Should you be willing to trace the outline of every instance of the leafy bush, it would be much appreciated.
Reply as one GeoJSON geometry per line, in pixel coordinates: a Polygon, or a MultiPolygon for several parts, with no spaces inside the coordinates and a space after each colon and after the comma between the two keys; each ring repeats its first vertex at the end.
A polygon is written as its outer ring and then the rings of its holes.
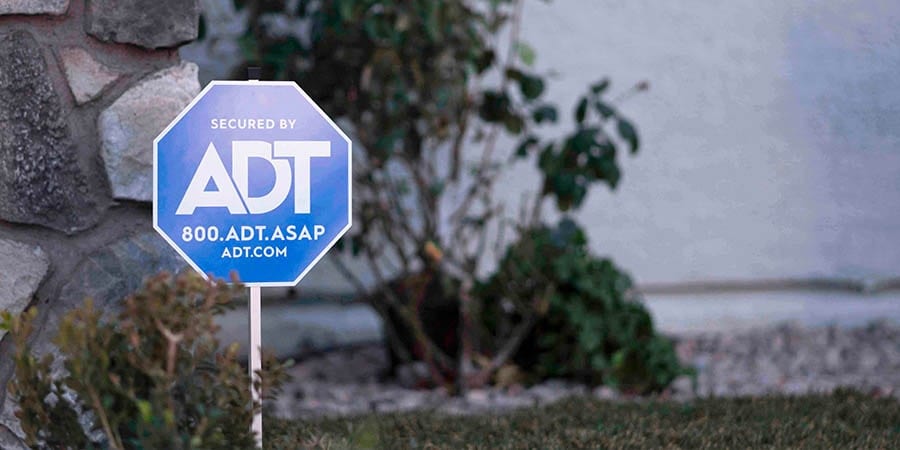
{"type": "Polygon", "coordinates": [[[534,322],[533,327],[512,360],[539,378],[554,377],[578,378],[591,383],[606,383],[629,392],[644,393],[661,390],[676,377],[690,372],[680,365],[672,343],[654,331],[652,320],[634,292],[631,278],[607,259],[596,258],[589,253],[585,233],[571,220],[564,218],[556,228],[541,227],[531,230],[507,250],[496,273],[480,287],[479,297],[496,299],[481,315],[491,333],[504,334],[523,323],[534,322]],[[516,304],[542,290],[547,292],[532,309],[516,304]],[[526,311],[527,316],[510,311],[526,311]]]}
{"type": "MultiPolygon", "coordinates": [[[[264,78],[295,80],[332,117],[346,127],[354,139],[354,227],[331,254],[336,264],[384,319],[393,361],[427,361],[436,384],[456,382],[459,389],[485,382],[515,353],[534,323],[526,320],[501,339],[482,327],[477,313],[499,299],[520,295],[514,315],[533,317],[551,289],[572,279],[551,280],[531,291],[506,292],[503,283],[495,283],[489,297],[473,289],[484,273],[486,249],[502,253],[510,238],[527,239],[529,231],[542,228],[542,208],[547,202],[564,212],[580,209],[592,188],[599,184],[615,190],[622,177],[617,158],[623,148],[633,155],[641,145],[636,128],[619,109],[621,101],[649,86],[644,81],[613,96],[611,82],[604,78],[589,86],[571,108],[573,120],[564,127],[547,129],[560,121],[560,109],[546,97],[547,75],[535,67],[535,52],[519,35],[524,0],[329,0],[325,1],[239,0],[251,21],[240,42],[246,61],[235,73],[243,78],[246,65],[261,66],[264,78]],[[541,172],[519,205],[508,205],[496,195],[497,180],[512,167],[527,160],[541,172]],[[351,255],[368,264],[369,277],[350,270],[344,259],[351,255]],[[371,292],[360,280],[374,277],[377,287],[371,292]],[[306,24],[292,28],[278,24],[306,24]]],[[[633,313],[579,324],[579,334],[606,333],[587,329],[602,322],[647,317],[637,304],[622,307],[633,313]]],[[[563,314],[587,301],[580,295],[557,296],[555,303],[573,301],[573,306],[548,309],[547,315],[563,314]]],[[[594,271],[584,276],[614,277],[603,283],[616,283],[617,271],[594,271]]],[[[631,351],[615,347],[608,356],[630,361],[631,351]]],[[[540,256],[568,261],[566,251],[540,256]]],[[[639,358],[657,357],[666,351],[655,351],[639,358]]]]}
{"type": "MultiPolygon", "coordinates": [[[[148,280],[141,290],[125,299],[122,309],[110,320],[88,300],[83,306],[68,313],[61,321],[54,342],[63,360],[56,360],[51,352],[38,359],[27,349],[37,313],[34,307],[18,317],[3,312],[1,325],[9,331],[15,347],[15,377],[8,387],[20,406],[16,414],[27,437],[27,444],[35,448],[72,449],[101,448],[125,449],[253,448],[254,440],[249,430],[253,409],[262,406],[251,401],[249,373],[237,362],[237,343],[220,352],[213,318],[230,306],[243,291],[239,283],[209,282],[191,272],[175,277],[165,273],[148,280]]],[[[286,376],[282,366],[267,355],[261,377],[263,398],[273,395],[286,376]]]]}

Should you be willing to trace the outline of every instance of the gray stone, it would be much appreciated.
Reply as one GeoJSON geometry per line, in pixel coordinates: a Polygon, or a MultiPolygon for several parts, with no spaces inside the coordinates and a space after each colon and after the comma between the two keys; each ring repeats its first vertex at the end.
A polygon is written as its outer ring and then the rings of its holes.
{"type": "Polygon", "coordinates": [[[566,383],[559,380],[548,380],[540,384],[530,387],[527,391],[527,395],[535,399],[542,404],[552,403],[573,394],[573,392],[566,383]]]}
{"type": "Polygon", "coordinates": [[[0,425],[0,448],[7,450],[28,450],[28,448],[21,439],[17,436],[5,426],[0,425]]]}
{"type": "Polygon", "coordinates": [[[174,47],[193,40],[198,37],[200,9],[197,0],[91,0],[89,4],[86,26],[87,33],[103,41],[138,45],[147,48],[157,48],[174,47]]]}
{"type": "Polygon", "coordinates": [[[86,191],[85,177],[80,170],[75,157],[76,151],[60,107],[59,99],[47,75],[47,67],[40,48],[31,34],[23,30],[0,35],[0,219],[16,222],[43,225],[69,233],[86,228],[99,220],[95,205],[85,197],[86,191]]]}
{"type": "Polygon", "coordinates": [[[487,405],[491,399],[489,392],[485,389],[473,389],[466,393],[465,400],[471,404],[479,406],[487,405]]]}
{"type": "Polygon", "coordinates": [[[69,281],[62,287],[60,295],[54,306],[60,305],[60,310],[65,310],[82,304],[85,298],[91,298],[99,309],[114,308],[120,300],[140,288],[145,279],[162,271],[174,273],[186,267],[186,263],[156,232],[146,232],[124,238],[96,251],[89,255],[78,265],[78,269],[69,277],[69,281]]]}
{"type": "Polygon", "coordinates": [[[592,392],[593,396],[598,399],[605,400],[613,400],[619,397],[618,393],[610,387],[606,386],[597,386],[592,392]]]}
{"type": "Polygon", "coordinates": [[[96,98],[104,89],[119,78],[120,74],[111,70],[97,61],[84,49],[76,47],[70,47],[59,50],[59,55],[68,84],[77,104],[81,105],[96,98]]]}
{"type": "MultiPolygon", "coordinates": [[[[142,286],[145,279],[162,271],[177,273],[187,265],[173,249],[155,232],[147,231],[119,239],[91,253],[78,262],[75,270],[69,275],[58,296],[49,304],[44,324],[34,339],[31,349],[33,353],[39,356],[48,353],[58,354],[52,343],[53,334],[58,328],[62,317],[71,310],[84,304],[85,299],[91,298],[95,307],[113,315],[121,301],[142,286]]],[[[53,371],[54,375],[58,375],[61,368],[54,366],[53,371]]]]}
{"type": "Polygon", "coordinates": [[[43,14],[60,15],[66,12],[69,4],[69,0],[3,0],[0,4],[0,15],[15,14],[21,14],[32,15],[43,14]]]}
{"type": "Polygon", "coordinates": [[[73,308],[83,305],[85,299],[90,298],[97,309],[113,312],[121,300],[141,287],[145,279],[162,271],[177,273],[187,265],[174,250],[155,232],[147,231],[119,239],[91,253],[79,261],[74,272],[69,275],[58,296],[49,305],[45,324],[32,345],[32,351],[39,355],[55,350],[51,343],[52,335],[62,317],[73,308]]]}
{"type": "MultiPolygon", "coordinates": [[[[0,239],[0,292],[0,310],[6,310],[18,314],[25,309],[47,272],[49,265],[48,257],[40,247],[32,246],[12,240],[0,239]]],[[[5,331],[0,330],[0,338],[4,335],[5,331]]]]}
{"type": "Polygon", "coordinates": [[[25,438],[25,434],[18,420],[15,416],[15,412],[18,408],[18,404],[12,396],[7,394],[2,405],[2,412],[0,412],[0,448],[5,449],[28,449],[23,443],[25,438]]]}
{"type": "Polygon", "coordinates": [[[196,64],[183,61],[180,65],[161,70],[147,77],[124,93],[110,106],[99,115],[98,128],[101,137],[102,155],[114,198],[147,201],[152,200],[152,141],[179,113],[200,90],[196,64]]]}

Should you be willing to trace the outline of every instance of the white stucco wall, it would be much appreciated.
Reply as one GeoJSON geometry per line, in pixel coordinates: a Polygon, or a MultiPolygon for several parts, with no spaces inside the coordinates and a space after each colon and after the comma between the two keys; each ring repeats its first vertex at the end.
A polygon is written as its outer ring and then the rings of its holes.
{"type": "MultiPolygon", "coordinates": [[[[548,96],[562,106],[565,118],[583,87],[605,75],[613,79],[613,96],[642,80],[650,81],[651,89],[628,100],[620,108],[637,123],[644,146],[636,158],[623,158],[624,179],[615,195],[599,187],[591,194],[579,217],[590,233],[594,251],[612,256],[642,283],[817,277],[847,277],[873,279],[900,276],[900,2],[889,0],[846,1],[784,0],[683,0],[675,2],[640,0],[526,0],[522,36],[538,53],[536,69],[557,74],[548,85],[548,96]]],[[[223,16],[209,25],[211,33],[223,36],[182,48],[182,57],[200,62],[203,79],[228,76],[229,63],[241,59],[234,39],[242,29],[243,17],[211,0],[203,8],[223,16]]],[[[501,191],[515,205],[522,190],[535,189],[534,169],[523,166],[505,179],[501,191]]],[[[309,275],[304,285],[329,290],[349,288],[327,263],[309,275]]]]}
{"type": "MultiPolygon", "coordinates": [[[[584,86],[608,74],[620,91],[640,80],[649,80],[652,89],[627,101],[621,108],[636,121],[643,140],[642,153],[624,161],[624,179],[615,195],[600,187],[592,193],[580,217],[590,231],[594,250],[611,255],[643,282],[826,276],[877,278],[900,275],[900,1],[879,1],[685,0],[674,2],[639,0],[556,0],[550,3],[527,1],[522,35],[538,53],[537,69],[559,72],[548,92],[561,105],[572,105],[584,86]]],[[[506,181],[523,189],[529,177],[517,173],[506,181]]]]}

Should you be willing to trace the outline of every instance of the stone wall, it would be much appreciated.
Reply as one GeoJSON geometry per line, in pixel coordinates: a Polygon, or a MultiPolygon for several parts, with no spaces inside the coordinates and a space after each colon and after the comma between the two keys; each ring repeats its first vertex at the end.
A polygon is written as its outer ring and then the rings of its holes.
{"type": "MultiPolygon", "coordinates": [[[[40,310],[38,333],[32,347],[39,352],[50,351],[49,336],[63,313],[90,296],[102,308],[138,287],[145,276],[160,270],[179,270],[184,263],[151,228],[152,140],[200,90],[196,64],[181,61],[176,48],[198,37],[199,4],[192,0],[5,0],[0,1],[0,308],[18,313],[31,304],[40,310]]],[[[0,393],[0,449],[24,448],[18,438],[22,434],[12,416],[14,405],[4,389],[0,393]]],[[[13,372],[9,359],[11,345],[8,339],[0,341],[0,386],[5,386],[13,372]]]]}

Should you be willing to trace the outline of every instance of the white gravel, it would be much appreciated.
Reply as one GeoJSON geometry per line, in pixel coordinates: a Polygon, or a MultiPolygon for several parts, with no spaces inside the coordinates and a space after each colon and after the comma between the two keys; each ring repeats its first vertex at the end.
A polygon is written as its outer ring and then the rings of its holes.
{"type": "MultiPolygon", "coordinates": [[[[694,334],[688,337],[675,337],[679,358],[697,368],[696,390],[691,378],[681,377],[659,396],[683,400],[698,396],[729,396],[826,392],[842,386],[854,387],[873,394],[900,397],[900,325],[883,322],[855,328],[842,328],[834,326],[809,328],[789,324],[737,333],[694,334]]],[[[530,387],[493,388],[472,390],[464,397],[450,397],[441,389],[414,389],[407,387],[414,381],[378,383],[378,374],[386,364],[384,349],[378,345],[335,351],[298,362],[290,371],[294,378],[279,398],[266,406],[278,415],[290,418],[351,415],[372,412],[436,410],[452,414],[463,414],[505,410],[551,403],[565,397],[590,395],[609,400],[625,399],[618,392],[603,386],[593,388],[561,380],[552,380],[530,387]]]]}

